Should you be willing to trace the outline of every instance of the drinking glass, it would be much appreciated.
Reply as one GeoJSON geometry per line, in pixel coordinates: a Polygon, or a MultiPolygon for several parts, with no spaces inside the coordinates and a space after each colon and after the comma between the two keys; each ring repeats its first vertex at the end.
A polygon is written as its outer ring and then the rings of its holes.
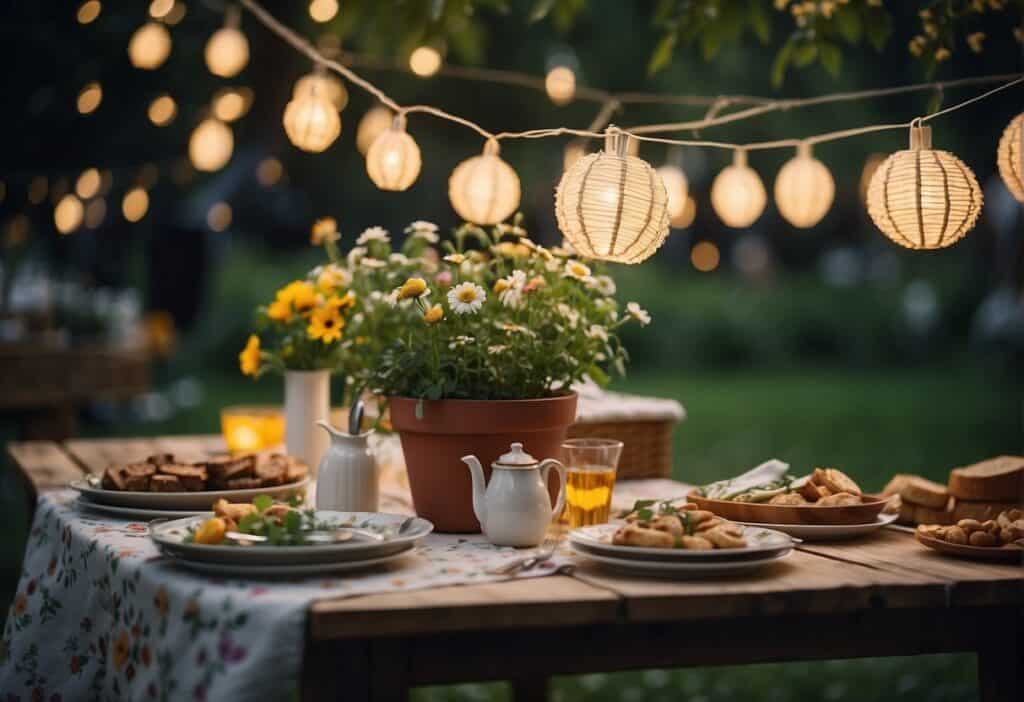
{"type": "Polygon", "coordinates": [[[262,406],[233,406],[224,408],[221,413],[221,423],[222,433],[229,451],[233,453],[244,453],[258,451],[278,446],[284,442],[284,416],[280,407],[262,406]]]}
{"type": "Polygon", "coordinates": [[[571,528],[604,523],[609,520],[612,495],[618,462],[623,448],[623,442],[612,439],[592,438],[569,439],[562,444],[563,462],[567,469],[566,499],[563,519],[571,528]]]}

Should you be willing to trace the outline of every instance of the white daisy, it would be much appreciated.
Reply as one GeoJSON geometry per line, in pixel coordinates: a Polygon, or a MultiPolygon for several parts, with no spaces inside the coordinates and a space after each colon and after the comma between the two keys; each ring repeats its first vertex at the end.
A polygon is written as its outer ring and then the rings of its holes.
{"type": "Polygon", "coordinates": [[[634,302],[629,302],[627,305],[627,314],[631,317],[639,322],[641,326],[647,326],[651,321],[651,315],[647,311],[640,307],[638,303],[634,302]]]}
{"type": "Polygon", "coordinates": [[[377,226],[365,229],[359,236],[356,241],[357,245],[363,246],[373,241],[379,241],[385,243],[390,243],[390,238],[389,233],[383,227],[377,226]]]}
{"type": "Polygon", "coordinates": [[[360,260],[359,264],[367,268],[372,268],[376,269],[386,267],[388,264],[384,261],[374,258],[366,256],[360,260]]]}
{"type": "Polygon", "coordinates": [[[507,350],[508,346],[503,344],[489,345],[487,349],[488,354],[493,355],[501,354],[507,350]]]}
{"type": "Polygon", "coordinates": [[[472,282],[464,282],[449,290],[447,294],[447,298],[449,305],[454,313],[459,314],[470,314],[475,313],[482,307],[483,303],[486,299],[486,293],[482,287],[472,282]]]}
{"type": "Polygon", "coordinates": [[[609,337],[605,327],[596,324],[592,324],[587,331],[587,336],[591,338],[599,340],[603,342],[607,342],[609,337]]]}
{"type": "Polygon", "coordinates": [[[608,296],[613,296],[616,292],[616,286],[614,281],[610,276],[604,275],[600,275],[594,277],[587,281],[587,287],[595,289],[603,295],[608,296]]]}
{"type": "Polygon", "coordinates": [[[471,336],[459,335],[454,338],[449,344],[449,349],[455,349],[475,342],[475,338],[471,336]]]}
{"type": "Polygon", "coordinates": [[[355,267],[367,254],[367,249],[362,246],[355,246],[347,253],[347,262],[350,267],[355,267]]]}
{"type": "Polygon", "coordinates": [[[401,288],[395,288],[392,292],[386,295],[384,299],[391,308],[395,308],[399,305],[399,300],[398,296],[401,288]]]}
{"type": "Polygon", "coordinates": [[[390,254],[388,258],[388,262],[394,264],[403,266],[408,264],[409,262],[408,258],[402,253],[395,252],[390,254]]]}
{"type": "Polygon", "coordinates": [[[576,280],[587,281],[591,276],[591,272],[590,268],[581,262],[573,260],[566,260],[564,269],[563,276],[578,279],[576,280]]]}
{"type": "Polygon", "coordinates": [[[576,328],[579,321],[579,313],[575,310],[565,303],[559,303],[555,306],[557,310],[569,323],[570,328],[576,328]]]}
{"type": "Polygon", "coordinates": [[[545,269],[549,272],[553,273],[557,271],[563,267],[561,261],[555,258],[549,260],[545,260],[544,265],[545,269]]]}
{"type": "Polygon", "coordinates": [[[439,241],[438,230],[438,226],[431,222],[418,220],[409,224],[404,231],[412,237],[422,239],[431,244],[435,244],[439,241]]]}
{"type": "Polygon", "coordinates": [[[522,325],[510,323],[496,322],[494,327],[511,334],[519,334],[531,337],[536,337],[536,333],[530,329],[522,325]]]}
{"type": "Polygon", "coordinates": [[[507,286],[499,294],[499,299],[504,306],[513,309],[519,307],[522,301],[527,280],[526,273],[521,270],[514,270],[512,274],[502,279],[507,286]]]}

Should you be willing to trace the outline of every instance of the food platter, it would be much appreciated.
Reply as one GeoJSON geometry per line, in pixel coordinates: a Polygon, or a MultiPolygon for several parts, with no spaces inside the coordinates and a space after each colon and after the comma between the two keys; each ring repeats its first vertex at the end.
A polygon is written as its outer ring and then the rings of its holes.
{"type": "Polygon", "coordinates": [[[778,553],[763,557],[731,560],[697,561],[676,561],[640,560],[603,555],[580,549],[573,543],[575,552],[584,558],[625,574],[678,579],[689,579],[732,574],[766,567],[783,559],[789,555],[791,548],[778,553]]]}
{"type": "Polygon", "coordinates": [[[914,534],[918,541],[925,546],[944,554],[970,559],[1009,563],[1024,563],[1024,548],[988,547],[974,546],[966,544],[958,544],[927,536],[918,532],[914,534]]]}
{"type": "Polygon", "coordinates": [[[738,522],[747,526],[757,526],[775,530],[806,541],[821,541],[851,539],[875,532],[893,523],[899,516],[894,514],[879,514],[874,522],[863,524],[765,524],[745,522],[738,522]]]}
{"type": "Polygon", "coordinates": [[[208,511],[213,503],[219,499],[225,499],[231,502],[247,502],[260,495],[267,495],[279,500],[286,500],[295,493],[304,494],[309,481],[307,477],[295,482],[277,486],[227,490],[207,490],[191,492],[158,492],[122,491],[103,488],[89,479],[78,479],[70,482],[68,486],[77,491],[87,500],[100,504],[149,510],[208,511]]]}
{"type": "Polygon", "coordinates": [[[189,517],[200,514],[205,510],[161,510],[111,505],[95,502],[80,495],[74,503],[79,509],[91,511],[106,515],[125,519],[136,520],[172,519],[189,517]]]}
{"type": "Polygon", "coordinates": [[[237,563],[222,563],[199,561],[170,556],[169,561],[177,566],[205,574],[221,576],[238,576],[250,579],[316,576],[366,570],[395,561],[408,555],[414,548],[410,546],[399,551],[382,556],[352,561],[332,561],[316,563],[267,565],[249,565],[237,563]]]}
{"type": "Polygon", "coordinates": [[[710,510],[722,518],[741,523],[764,525],[874,525],[888,501],[887,499],[868,495],[861,496],[861,504],[837,506],[825,506],[809,505],[805,506],[783,505],[710,499],[691,492],[686,498],[702,509],[710,510]]]}
{"type": "Polygon", "coordinates": [[[694,562],[736,560],[767,557],[790,551],[795,544],[793,537],[781,532],[759,527],[743,527],[743,536],[750,545],[745,548],[707,550],[673,549],[618,545],[611,543],[612,536],[622,526],[621,521],[573,529],[567,537],[574,548],[589,555],[598,555],[616,559],[671,562],[694,562]]]}

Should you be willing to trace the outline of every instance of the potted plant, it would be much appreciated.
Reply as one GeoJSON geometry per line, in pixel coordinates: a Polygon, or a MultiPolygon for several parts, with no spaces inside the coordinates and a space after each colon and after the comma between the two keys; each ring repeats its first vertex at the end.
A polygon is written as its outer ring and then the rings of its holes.
{"type": "Polygon", "coordinates": [[[370,279],[393,286],[364,291],[362,310],[353,320],[373,337],[379,351],[361,361],[372,391],[389,399],[390,422],[400,435],[416,510],[444,532],[477,532],[480,528],[471,508],[471,477],[459,458],[474,453],[486,467],[516,440],[538,458],[555,457],[575,416],[576,398],[571,386],[586,376],[604,385],[612,374],[623,374],[627,355],[617,336],[617,329],[631,320],[647,325],[650,316],[633,302],[622,311],[615,299],[615,283],[602,270],[580,260],[567,248],[546,249],[529,240],[518,215],[512,224],[500,224],[489,231],[467,224],[458,229],[440,257],[430,245],[437,243],[436,226],[418,221],[407,229],[418,250],[393,254],[383,229],[361,243],[348,256],[357,289],[370,279]]]}

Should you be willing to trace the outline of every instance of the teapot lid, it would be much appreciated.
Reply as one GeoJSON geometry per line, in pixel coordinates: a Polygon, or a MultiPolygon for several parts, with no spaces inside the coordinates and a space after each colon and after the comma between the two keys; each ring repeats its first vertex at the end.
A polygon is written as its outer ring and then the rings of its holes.
{"type": "Polygon", "coordinates": [[[505,468],[529,468],[537,465],[538,461],[532,456],[523,450],[523,443],[511,443],[510,451],[502,455],[495,461],[494,466],[505,468]]]}

